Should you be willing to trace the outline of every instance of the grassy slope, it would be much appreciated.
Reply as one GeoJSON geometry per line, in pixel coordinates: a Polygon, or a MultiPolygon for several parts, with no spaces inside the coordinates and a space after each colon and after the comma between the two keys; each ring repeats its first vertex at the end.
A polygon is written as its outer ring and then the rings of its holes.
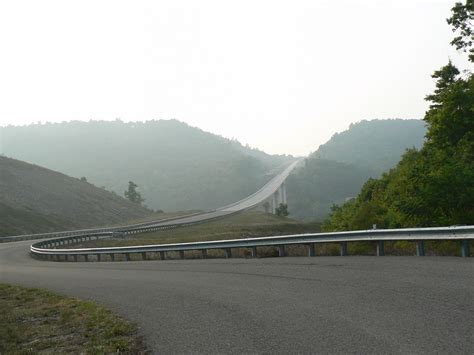
{"type": "Polygon", "coordinates": [[[302,223],[290,219],[256,211],[249,211],[211,222],[198,225],[156,232],[139,234],[127,239],[112,239],[90,242],[83,245],[91,245],[91,243],[98,246],[122,246],[131,245],[188,242],[231,239],[300,233],[318,232],[321,229],[319,223],[302,223]]]}
{"type": "Polygon", "coordinates": [[[68,229],[75,229],[115,224],[122,224],[129,220],[141,218],[150,215],[151,211],[86,182],[41,167],[16,160],[0,156],[0,236],[33,233],[49,232],[68,229]]]}
{"type": "Polygon", "coordinates": [[[0,354],[73,353],[86,353],[90,354],[111,353],[139,353],[144,351],[144,346],[137,334],[136,327],[104,308],[92,302],[65,297],[41,289],[29,289],[10,285],[0,284],[0,354]]]}

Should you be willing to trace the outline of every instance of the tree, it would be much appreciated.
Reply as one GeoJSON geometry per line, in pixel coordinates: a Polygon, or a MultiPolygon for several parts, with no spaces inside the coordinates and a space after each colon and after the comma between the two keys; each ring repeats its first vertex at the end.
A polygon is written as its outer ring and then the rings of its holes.
{"type": "Polygon", "coordinates": [[[134,181],[129,181],[128,190],[124,192],[124,196],[129,200],[134,203],[140,204],[145,201],[145,200],[137,190],[138,185],[133,182],[134,181]]]}
{"type": "Polygon", "coordinates": [[[279,207],[275,210],[277,216],[281,216],[285,217],[289,215],[288,209],[288,205],[286,204],[280,203],[279,207]]]}
{"type": "Polygon", "coordinates": [[[452,40],[451,44],[456,47],[457,50],[461,50],[469,53],[469,60],[474,63],[474,46],[473,48],[474,40],[474,0],[466,0],[466,3],[457,2],[452,9],[452,16],[447,21],[452,27],[453,32],[459,34],[452,40]]]}
{"type": "MultiPolygon", "coordinates": [[[[432,103],[424,118],[427,125],[426,143],[419,151],[414,149],[406,152],[397,166],[378,179],[369,181],[365,184],[356,200],[341,207],[334,207],[330,218],[324,225],[325,230],[358,229],[374,223],[382,227],[416,227],[439,226],[474,223],[474,78],[471,72],[462,77],[459,70],[450,62],[432,75],[437,80],[435,92],[425,98],[432,103]]],[[[457,3],[452,10],[452,16],[447,22],[453,26],[453,31],[460,31],[460,35],[451,42],[456,48],[470,53],[470,61],[474,62],[473,39],[473,30],[474,0],[467,0],[465,4],[457,3]]]]}

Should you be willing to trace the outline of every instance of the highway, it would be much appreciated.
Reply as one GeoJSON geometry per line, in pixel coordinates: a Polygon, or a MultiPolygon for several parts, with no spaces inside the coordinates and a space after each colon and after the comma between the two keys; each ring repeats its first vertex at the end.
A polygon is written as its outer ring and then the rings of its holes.
{"type": "Polygon", "coordinates": [[[174,260],[141,262],[63,263],[34,260],[27,255],[29,241],[0,244],[0,282],[45,288],[65,294],[99,302],[138,324],[152,353],[441,353],[474,354],[474,264],[472,258],[446,257],[338,257],[246,259],[174,260]]]}
{"type": "Polygon", "coordinates": [[[293,169],[301,162],[297,160],[286,166],[284,170],[274,177],[255,193],[240,200],[212,211],[207,211],[200,213],[196,213],[178,218],[154,221],[131,225],[124,225],[119,227],[107,228],[84,229],[79,231],[68,231],[49,233],[25,235],[16,236],[0,237],[0,242],[8,242],[18,240],[27,240],[47,238],[52,238],[69,235],[73,232],[78,232],[85,233],[127,230],[143,231],[150,228],[159,227],[174,226],[179,224],[186,225],[184,224],[200,223],[219,218],[241,211],[252,208],[268,199],[276,192],[286,179],[293,169]]]}
{"type": "Polygon", "coordinates": [[[219,211],[234,212],[244,210],[252,207],[257,205],[272,196],[272,195],[284,182],[291,172],[301,161],[297,160],[284,169],[280,174],[276,176],[264,186],[259,190],[255,193],[237,202],[218,209],[219,211]]]}

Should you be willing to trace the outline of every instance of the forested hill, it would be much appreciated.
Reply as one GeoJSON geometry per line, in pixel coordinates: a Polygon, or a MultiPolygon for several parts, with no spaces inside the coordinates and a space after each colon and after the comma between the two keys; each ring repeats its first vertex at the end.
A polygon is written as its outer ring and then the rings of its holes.
{"type": "Polygon", "coordinates": [[[77,121],[54,124],[40,124],[18,127],[10,126],[3,128],[3,154],[52,169],[76,177],[86,177],[88,181],[122,195],[130,180],[136,183],[139,191],[146,200],[145,204],[152,208],[165,210],[210,209],[233,202],[254,192],[269,180],[278,167],[290,162],[291,157],[283,156],[272,156],[244,146],[237,142],[214,135],[175,120],[157,120],[139,123],[127,123],[118,120],[111,122],[100,121],[82,122],[77,121]]]}
{"type": "Polygon", "coordinates": [[[362,121],[351,125],[348,130],[335,135],[305,160],[305,164],[290,176],[287,183],[289,208],[292,217],[302,219],[322,221],[327,217],[333,204],[341,204],[347,199],[355,197],[366,180],[371,177],[377,177],[385,170],[395,166],[406,149],[422,146],[425,132],[424,122],[420,120],[410,120],[393,119],[389,120],[382,120],[362,121]]]}
{"type": "Polygon", "coordinates": [[[318,150],[312,154],[312,158],[319,158],[351,164],[361,168],[366,168],[374,174],[378,175],[396,165],[400,158],[407,148],[415,148],[419,149],[423,144],[425,132],[426,134],[425,122],[421,120],[409,120],[395,119],[379,120],[378,119],[369,121],[365,120],[350,125],[349,129],[340,133],[336,133],[328,142],[320,146],[318,150]]]}
{"type": "Polygon", "coordinates": [[[151,215],[151,211],[102,189],[98,188],[87,182],[76,179],[54,171],[6,157],[0,156],[0,236],[57,231],[62,230],[126,223],[128,221],[151,215]]]}

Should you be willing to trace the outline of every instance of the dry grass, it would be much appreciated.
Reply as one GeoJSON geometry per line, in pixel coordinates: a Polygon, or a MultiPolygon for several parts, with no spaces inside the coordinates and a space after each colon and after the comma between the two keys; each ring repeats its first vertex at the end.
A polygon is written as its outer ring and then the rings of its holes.
{"type": "Polygon", "coordinates": [[[43,290],[0,284],[0,354],[30,354],[75,353],[98,354],[123,353],[145,353],[145,349],[134,325],[122,319],[108,310],[92,302],[62,296],[43,290]]]}
{"type": "Polygon", "coordinates": [[[320,232],[320,223],[303,223],[287,218],[256,211],[249,211],[211,222],[198,225],[148,233],[137,234],[129,237],[87,242],[79,244],[84,247],[93,247],[144,245],[155,244],[176,243],[245,238],[279,235],[315,232],[320,232]]]}

